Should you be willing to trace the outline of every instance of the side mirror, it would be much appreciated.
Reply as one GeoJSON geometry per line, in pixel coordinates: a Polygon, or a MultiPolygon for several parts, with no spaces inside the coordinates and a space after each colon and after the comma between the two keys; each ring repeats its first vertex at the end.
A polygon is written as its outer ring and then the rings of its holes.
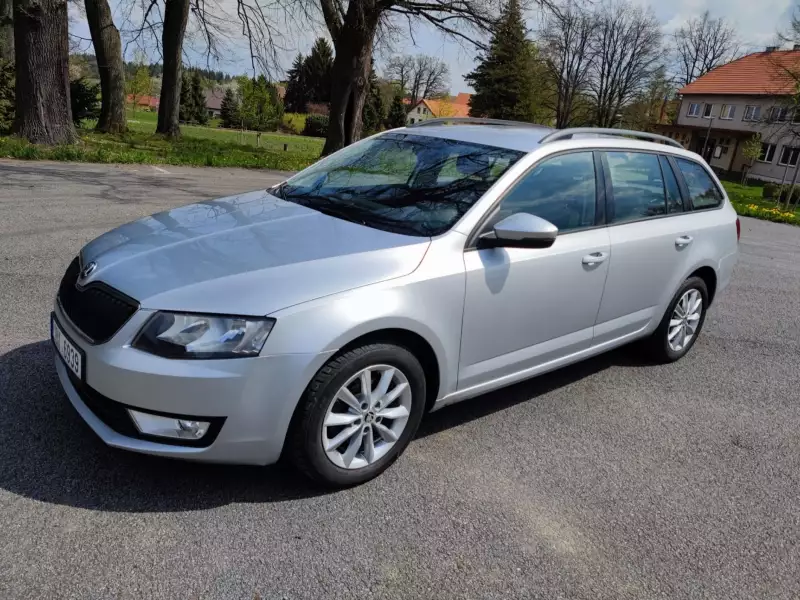
{"type": "Polygon", "coordinates": [[[511,215],[494,224],[493,231],[482,234],[478,240],[479,247],[484,248],[509,247],[524,248],[546,248],[552,246],[558,236],[558,228],[548,221],[532,214],[520,212],[511,215]]]}

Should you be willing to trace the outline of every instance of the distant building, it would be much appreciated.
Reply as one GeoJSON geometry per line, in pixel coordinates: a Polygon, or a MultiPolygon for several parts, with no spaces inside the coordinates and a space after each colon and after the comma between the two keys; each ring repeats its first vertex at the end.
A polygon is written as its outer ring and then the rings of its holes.
{"type": "Polygon", "coordinates": [[[215,88],[206,91],[205,95],[206,101],[206,107],[209,118],[216,118],[221,116],[221,105],[225,95],[225,89],[215,88]]]}
{"type": "Polygon", "coordinates": [[[770,181],[791,180],[800,158],[800,140],[793,132],[800,132],[800,111],[792,108],[791,98],[796,92],[797,81],[790,73],[800,73],[800,47],[796,46],[793,50],[779,50],[773,46],[764,51],[747,55],[715,69],[679,90],[681,98],[674,124],[656,126],[656,130],[677,140],[688,149],[702,155],[715,170],[728,173],[739,173],[748,168],[750,177],[770,181]],[[742,155],[742,146],[756,134],[760,134],[762,145],[761,157],[750,166],[750,161],[742,155]]]}
{"type": "Polygon", "coordinates": [[[406,122],[409,125],[433,118],[448,117],[465,117],[469,116],[469,100],[472,94],[464,93],[457,94],[459,95],[443,99],[422,99],[408,112],[406,122]]]}
{"type": "MultiPolygon", "coordinates": [[[[144,110],[157,111],[160,103],[160,98],[156,96],[145,95],[137,97],[136,101],[136,110],[144,110]]],[[[126,103],[132,105],[134,104],[134,96],[129,94],[126,98],[126,103]]]]}

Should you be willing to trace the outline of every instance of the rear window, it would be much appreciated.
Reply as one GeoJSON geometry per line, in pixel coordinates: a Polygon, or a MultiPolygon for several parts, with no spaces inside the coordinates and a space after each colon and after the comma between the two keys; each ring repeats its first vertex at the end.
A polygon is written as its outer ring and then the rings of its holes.
{"type": "Polygon", "coordinates": [[[633,152],[606,152],[613,194],[613,213],[609,222],[617,223],[654,217],[666,214],[665,188],[658,156],[654,154],[633,152]]]}
{"type": "Polygon", "coordinates": [[[690,200],[694,209],[704,209],[717,207],[721,205],[723,197],[720,191],[704,167],[695,162],[688,160],[676,157],[675,160],[683,176],[689,191],[690,200]]]}

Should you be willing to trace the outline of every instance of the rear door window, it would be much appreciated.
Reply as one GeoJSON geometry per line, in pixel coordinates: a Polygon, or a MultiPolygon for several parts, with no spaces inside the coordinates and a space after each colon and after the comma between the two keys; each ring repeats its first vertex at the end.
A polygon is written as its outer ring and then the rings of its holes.
{"type": "Polygon", "coordinates": [[[721,205],[723,197],[720,191],[704,167],[697,163],[686,159],[678,158],[674,158],[682,174],[687,186],[692,206],[695,209],[705,209],[717,207],[721,205]]]}
{"type": "Polygon", "coordinates": [[[605,153],[613,195],[613,207],[609,216],[609,223],[621,223],[661,216],[667,213],[664,179],[657,154],[637,152],[614,152],[610,151],[605,153]]]}

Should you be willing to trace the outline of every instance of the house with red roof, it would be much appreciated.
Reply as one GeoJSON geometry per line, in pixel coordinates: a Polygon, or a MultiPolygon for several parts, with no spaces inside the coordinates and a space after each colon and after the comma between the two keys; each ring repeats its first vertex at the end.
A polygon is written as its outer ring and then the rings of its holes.
{"type": "Polygon", "coordinates": [[[423,99],[418,101],[410,110],[407,115],[406,123],[409,125],[433,118],[450,117],[465,117],[469,116],[469,100],[472,94],[464,93],[459,93],[458,95],[439,99],[423,99]]]}
{"type": "Polygon", "coordinates": [[[143,110],[158,111],[160,100],[159,96],[144,95],[136,97],[130,93],[126,98],[126,103],[130,105],[136,104],[136,110],[143,110]]]}
{"type": "Polygon", "coordinates": [[[800,44],[789,51],[769,46],[765,51],[749,54],[715,69],[679,90],[680,103],[675,124],[657,126],[657,130],[679,141],[687,148],[702,155],[716,171],[738,173],[748,169],[751,178],[778,182],[791,181],[800,157],[800,110],[793,107],[800,80],[800,44]],[[755,135],[760,135],[761,157],[752,163],[743,155],[742,148],[755,135]]]}

